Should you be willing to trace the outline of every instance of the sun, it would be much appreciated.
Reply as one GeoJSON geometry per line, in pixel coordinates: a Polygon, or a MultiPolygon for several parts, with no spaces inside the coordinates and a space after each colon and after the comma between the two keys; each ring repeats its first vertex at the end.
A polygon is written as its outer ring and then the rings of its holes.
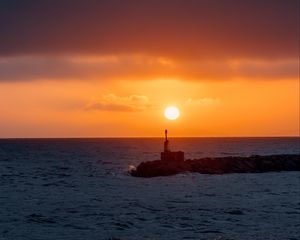
{"type": "Polygon", "coordinates": [[[174,106],[170,106],[166,108],[164,112],[165,117],[170,120],[175,120],[180,116],[180,112],[178,108],[174,106]]]}

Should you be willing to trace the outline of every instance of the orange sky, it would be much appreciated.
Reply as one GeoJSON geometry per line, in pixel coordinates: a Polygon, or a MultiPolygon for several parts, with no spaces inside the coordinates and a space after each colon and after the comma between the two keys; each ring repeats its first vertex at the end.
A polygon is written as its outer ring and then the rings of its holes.
{"type": "Polygon", "coordinates": [[[151,6],[138,3],[126,5],[128,12],[124,13],[120,5],[111,5],[109,1],[102,3],[93,2],[89,7],[82,1],[78,1],[63,15],[65,3],[61,4],[61,12],[57,12],[57,17],[65,24],[57,24],[49,12],[50,1],[46,1],[37,9],[21,1],[12,6],[9,1],[1,3],[4,12],[0,13],[0,35],[5,37],[0,40],[0,138],[31,137],[149,137],[162,136],[165,128],[169,129],[171,136],[299,136],[299,21],[299,12],[294,10],[298,1],[264,1],[265,5],[260,5],[262,1],[253,1],[249,6],[239,5],[239,1],[230,0],[229,5],[213,4],[209,1],[187,1],[176,0],[172,6],[155,0],[151,6]],[[181,117],[174,121],[166,120],[163,114],[165,108],[170,105],[176,105],[181,111],[181,117]],[[109,8],[112,14],[98,17],[97,9],[101,12],[104,8],[109,8]],[[81,5],[93,10],[88,17],[81,10],[81,5]],[[74,17],[75,12],[84,19],[79,23],[74,17]],[[202,18],[194,8],[204,9],[202,18]],[[153,21],[151,11],[157,11],[157,18],[153,21]],[[71,28],[73,22],[78,24],[76,29],[71,28]],[[19,25],[21,17],[25,19],[23,25],[19,25]],[[183,14],[185,19],[177,19],[183,14]],[[112,16],[120,16],[117,20],[112,16]],[[104,17],[106,25],[102,21],[104,17]]]}
{"type": "Polygon", "coordinates": [[[299,83],[296,79],[269,81],[252,81],[240,79],[228,81],[200,82],[184,81],[173,79],[157,79],[149,81],[119,80],[100,82],[92,80],[83,82],[78,80],[60,81],[44,81],[8,83],[2,83],[0,88],[1,132],[1,137],[92,137],[161,136],[163,128],[168,128],[173,136],[294,136],[299,134],[299,83]],[[177,105],[181,111],[181,117],[174,121],[166,120],[163,115],[164,108],[169,105],[177,105]]]}

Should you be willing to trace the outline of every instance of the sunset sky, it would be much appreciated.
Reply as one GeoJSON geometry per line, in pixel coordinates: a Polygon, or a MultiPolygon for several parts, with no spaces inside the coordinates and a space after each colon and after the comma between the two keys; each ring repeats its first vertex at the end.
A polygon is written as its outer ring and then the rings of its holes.
{"type": "Polygon", "coordinates": [[[0,5],[0,138],[31,137],[145,137],[162,136],[165,128],[169,128],[171,136],[214,136],[299,136],[299,0],[293,0],[149,0],[80,0],[25,0],[1,0],[0,5]],[[164,109],[172,104],[180,108],[181,116],[172,122],[164,117],[164,109]]]}

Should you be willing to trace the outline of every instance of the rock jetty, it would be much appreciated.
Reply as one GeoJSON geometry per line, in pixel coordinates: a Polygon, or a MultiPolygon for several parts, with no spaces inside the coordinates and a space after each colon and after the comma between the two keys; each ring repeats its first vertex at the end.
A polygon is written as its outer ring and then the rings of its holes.
{"type": "Polygon", "coordinates": [[[161,154],[161,160],[143,162],[136,167],[131,167],[129,172],[132,176],[141,177],[147,177],[168,176],[186,172],[206,174],[215,174],[238,173],[256,173],[280,171],[300,171],[300,154],[267,155],[267,156],[254,155],[249,157],[236,156],[218,157],[213,158],[209,157],[205,158],[191,160],[189,159],[185,161],[184,152],[180,151],[170,151],[170,143],[168,137],[168,132],[166,128],[165,133],[164,150],[161,154]]]}
{"type": "Polygon", "coordinates": [[[145,178],[161,176],[168,176],[186,172],[206,174],[217,174],[240,173],[260,173],[267,172],[290,171],[300,171],[300,154],[285,154],[283,155],[269,155],[265,156],[255,155],[248,157],[225,157],[205,158],[190,160],[191,159],[180,161],[167,161],[159,160],[143,162],[129,172],[131,175],[137,177],[145,177],[145,178]]]}

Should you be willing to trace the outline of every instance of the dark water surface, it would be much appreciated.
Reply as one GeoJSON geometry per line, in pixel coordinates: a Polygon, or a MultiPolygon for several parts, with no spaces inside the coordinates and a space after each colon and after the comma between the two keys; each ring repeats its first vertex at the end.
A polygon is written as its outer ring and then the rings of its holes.
{"type": "MultiPolygon", "coordinates": [[[[162,139],[34,139],[15,140],[0,140],[0,240],[9,239],[152,239],[300,239],[300,172],[284,172],[249,174],[203,175],[197,173],[147,179],[130,177],[127,173],[128,166],[137,164],[143,161],[158,159],[162,146],[162,139]]],[[[173,149],[186,151],[186,158],[197,158],[209,156],[240,156],[275,154],[300,153],[299,138],[179,138],[171,140],[173,149]]]]}

